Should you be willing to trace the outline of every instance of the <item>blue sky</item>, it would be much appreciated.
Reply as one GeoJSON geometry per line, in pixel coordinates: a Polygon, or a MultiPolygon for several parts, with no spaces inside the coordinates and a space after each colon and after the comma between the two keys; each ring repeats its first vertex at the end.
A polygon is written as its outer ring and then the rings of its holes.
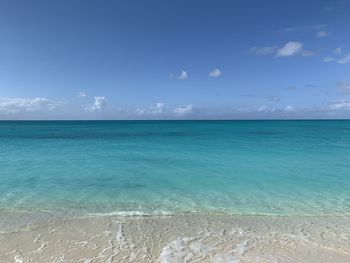
{"type": "Polygon", "coordinates": [[[0,6],[0,119],[182,119],[301,118],[350,118],[350,1],[324,0],[292,1],[225,1],[187,0],[137,1],[133,0],[117,1],[34,1],[2,0],[0,6]]]}

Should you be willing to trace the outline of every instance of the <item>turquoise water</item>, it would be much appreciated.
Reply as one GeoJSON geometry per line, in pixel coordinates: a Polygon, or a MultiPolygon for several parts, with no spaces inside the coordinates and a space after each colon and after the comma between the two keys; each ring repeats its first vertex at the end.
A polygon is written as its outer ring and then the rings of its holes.
{"type": "Polygon", "coordinates": [[[350,214],[350,121],[109,121],[9,122],[2,121],[0,127],[0,211],[38,211],[86,213],[142,213],[149,214],[220,211],[243,214],[350,214]]]}

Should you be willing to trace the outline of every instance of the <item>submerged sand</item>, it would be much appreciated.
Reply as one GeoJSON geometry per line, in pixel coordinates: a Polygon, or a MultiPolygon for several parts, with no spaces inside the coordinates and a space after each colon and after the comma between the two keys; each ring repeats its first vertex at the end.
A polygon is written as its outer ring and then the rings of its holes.
{"type": "Polygon", "coordinates": [[[141,216],[126,217],[118,216],[62,217],[43,215],[33,220],[32,215],[24,213],[8,214],[2,213],[0,219],[0,262],[14,262],[18,263],[33,262],[79,262],[83,263],[112,262],[159,262],[163,263],[200,262],[222,262],[233,263],[256,262],[297,262],[318,263],[325,262],[350,263],[350,216],[322,216],[318,217],[308,216],[244,216],[220,214],[193,214],[149,217],[141,216]]]}

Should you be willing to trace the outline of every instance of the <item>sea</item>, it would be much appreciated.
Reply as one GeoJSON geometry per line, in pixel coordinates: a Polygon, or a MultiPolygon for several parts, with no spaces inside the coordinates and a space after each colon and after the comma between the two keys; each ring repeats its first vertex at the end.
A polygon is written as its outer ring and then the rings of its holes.
{"type": "Polygon", "coordinates": [[[350,121],[344,120],[237,120],[233,121],[0,121],[0,212],[44,212],[77,215],[160,215],[194,213],[222,213],[246,215],[350,215],[350,121]]]}

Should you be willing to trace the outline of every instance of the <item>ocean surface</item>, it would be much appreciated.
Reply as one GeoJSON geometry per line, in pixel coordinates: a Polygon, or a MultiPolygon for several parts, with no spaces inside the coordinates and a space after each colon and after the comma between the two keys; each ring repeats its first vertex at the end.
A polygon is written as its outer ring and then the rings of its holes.
{"type": "Polygon", "coordinates": [[[350,121],[334,121],[56,121],[0,122],[0,211],[16,211],[89,214],[172,214],[194,212],[222,212],[235,214],[314,215],[339,215],[350,214],[350,121]]]}

